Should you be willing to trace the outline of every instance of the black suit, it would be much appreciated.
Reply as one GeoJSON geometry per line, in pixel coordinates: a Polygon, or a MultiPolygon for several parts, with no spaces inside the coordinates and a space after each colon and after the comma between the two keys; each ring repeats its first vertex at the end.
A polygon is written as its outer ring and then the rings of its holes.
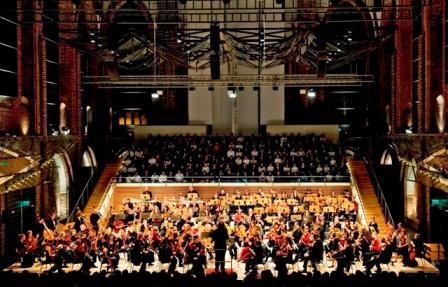
{"type": "Polygon", "coordinates": [[[101,218],[101,214],[98,212],[94,212],[90,215],[89,219],[91,224],[92,224],[93,228],[97,233],[99,229],[98,221],[99,222],[101,218]]]}
{"type": "Polygon", "coordinates": [[[49,229],[53,231],[55,230],[57,225],[57,221],[55,219],[51,219],[51,218],[47,220],[46,224],[49,229]]]}
{"type": "Polygon", "coordinates": [[[212,232],[212,240],[214,241],[215,257],[215,271],[218,272],[220,268],[221,272],[225,272],[225,255],[227,247],[227,241],[229,238],[228,232],[225,226],[223,224],[223,227],[220,227],[212,232]]]}
{"type": "Polygon", "coordinates": [[[74,227],[77,232],[80,232],[81,230],[81,225],[85,224],[85,221],[83,217],[79,216],[77,218],[76,216],[74,227]]]}

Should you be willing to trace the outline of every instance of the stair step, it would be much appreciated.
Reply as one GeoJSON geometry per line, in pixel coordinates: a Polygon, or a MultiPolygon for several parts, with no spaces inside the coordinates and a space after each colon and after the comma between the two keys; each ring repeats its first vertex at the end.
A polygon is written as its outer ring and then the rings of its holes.
{"type": "Polygon", "coordinates": [[[122,166],[121,162],[117,163],[108,164],[104,169],[89,199],[87,204],[84,209],[85,216],[87,216],[93,211],[93,207],[99,204],[108,185],[110,181],[117,173],[122,166]]]}
{"type": "Polygon", "coordinates": [[[374,216],[379,227],[380,231],[380,236],[386,232],[387,228],[387,224],[384,216],[381,210],[381,207],[378,201],[378,199],[365,163],[364,161],[354,160],[349,160],[349,164],[351,168],[352,174],[355,180],[365,212],[366,217],[368,222],[372,216],[374,216]]]}

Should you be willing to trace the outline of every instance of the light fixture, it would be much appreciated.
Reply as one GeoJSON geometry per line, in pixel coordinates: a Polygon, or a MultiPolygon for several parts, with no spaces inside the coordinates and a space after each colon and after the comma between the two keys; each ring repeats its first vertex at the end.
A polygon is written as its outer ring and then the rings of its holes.
{"type": "Polygon", "coordinates": [[[152,92],[151,96],[153,100],[154,99],[158,99],[159,98],[159,94],[156,92],[152,92]]]}
{"type": "Polygon", "coordinates": [[[160,96],[161,95],[163,95],[163,91],[161,90],[157,90],[157,94],[160,96]]]}
{"type": "Polygon", "coordinates": [[[305,89],[300,89],[299,92],[300,95],[305,95],[307,92],[307,90],[305,89]]]}
{"type": "Polygon", "coordinates": [[[315,98],[316,94],[316,91],[313,89],[308,89],[307,96],[310,98],[315,98]]]}
{"type": "Polygon", "coordinates": [[[234,88],[228,88],[227,91],[228,97],[231,98],[236,98],[237,96],[236,89],[234,88]]]}

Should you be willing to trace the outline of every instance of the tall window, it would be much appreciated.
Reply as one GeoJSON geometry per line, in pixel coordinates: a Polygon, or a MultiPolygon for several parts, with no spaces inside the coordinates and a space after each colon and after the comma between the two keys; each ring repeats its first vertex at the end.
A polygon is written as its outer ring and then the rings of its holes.
{"type": "Polygon", "coordinates": [[[17,4],[16,0],[2,0],[0,3],[0,55],[0,78],[2,83],[0,86],[0,96],[15,97],[17,96],[17,4]]]}
{"type": "Polygon", "coordinates": [[[418,111],[419,105],[422,101],[423,93],[423,61],[422,57],[423,47],[424,40],[423,42],[422,24],[423,26],[422,17],[422,9],[421,0],[414,0],[413,3],[412,13],[413,25],[413,31],[412,54],[412,78],[413,82],[412,97],[412,107],[413,123],[412,132],[418,132],[418,111]]]}
{"type": "Polygon", "coordinates": [[[43,23],[44,21],[43,32],[45,38],[46,52],[46,77],[47,96],[48,128],[49,133],[53,133],[53,130],[58,130],[59,114],[59,59],[58,30],[57,18],[58,16],[57,11],[58,5],[57,1],[45,1],[44,5],[43,23]]]}

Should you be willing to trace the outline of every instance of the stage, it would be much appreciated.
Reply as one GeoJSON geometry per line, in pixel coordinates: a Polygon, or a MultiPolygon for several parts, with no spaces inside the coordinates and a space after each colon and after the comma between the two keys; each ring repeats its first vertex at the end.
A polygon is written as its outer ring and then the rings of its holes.
{"type": "MultiPolygon", "coordinates": [[[[414,267],[404,266],[400,258],[394,258],[391,263],[381,265],[382,271],[401,273],[415,273],[422,272],[427,274],[440,275],[439,270],[427,260],[418,258],[418,266],[414,267]]],[[[240,280],[244,279],[246,275],[245,270],[245,264],[236,260],[232,260],[227,252],[226,259],[226,272],[235,272],[240,280]]],[[[21,268],[18,262],[3,270],[6,271],[11,270],[14,272],[19,272],[26,271],[34,273],[41,273],[50,269],[52,264],[43,264],[36,262],[31,268],[21,268]]],[[[118,266],[118,270],[122,271],[127,270],[130,272],[140,270],[140,266],[135,266],[126,259],[126,254],[121,253],[118,266]]],[[[328,260],[323,260],[325,261],[317,265],[318,269],[321,273],[328,272],[330,273],[335,270],[335,262],[328,260]]],[[[157,254],[155,257],[156,261],[152,265],[148,265],[146,269],[149,272],[159,272],[163,270],[168,271],[169,264],[161,264],[157,259],[157,254]]],[[[257,265],[258,274],[264,270],[271,270],[276,277],[275,263],[270,260],[264,264],[257,265]]],[[[303,272],[303,261],[287,265],[288,273],[297,272],[303,272]]],[[[355,273],[358,271],[364,272],[365,268],[361,262],[355,262],[351,265],[349,273],[355,273]]],[[[91,273],[106,271],[107,267],[106,264],[101,265],[98,260],[95,264],[97,266],[90,269],[91,273]]],[[[81,264],[75,264],[69,263],[62,269],[66,272],[80,270],[81,264]]],[[[206,274],[214,273],[214,260],[208,259],[207,267],[205,269],[206,274]]],[[[181,267],[177,266],[176,271],[180,273],[184,273],[191,269],[192,265],[186,265],[181,267]]],[[[312,272],[313,268],[309,265],[306,271],[312,272]]],[[[373,267],[371,272],[377,272],[376,267],[373,267]]]]}

